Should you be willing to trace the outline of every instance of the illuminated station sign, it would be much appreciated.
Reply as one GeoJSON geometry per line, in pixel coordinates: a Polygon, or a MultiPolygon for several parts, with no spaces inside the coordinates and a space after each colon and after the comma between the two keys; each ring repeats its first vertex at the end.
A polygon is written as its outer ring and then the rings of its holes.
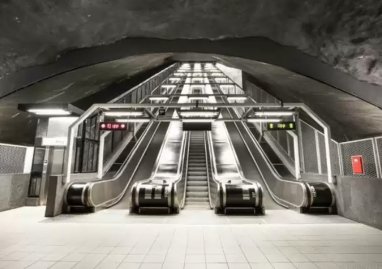
{"type": "Polygon", "coordinates": [[[116,131],[127,130],[127,125],[126,123],[116,122],[101,122],[99,126],[100,130],[103,131],[116,131]]]}
{"type": "Polygon", "coordinates": [[[294,122],[278,122],[276,123],[267,123],[267,130],[271,131],[274,130],[295,130],[296,128],[296,123],[294,122]]]}

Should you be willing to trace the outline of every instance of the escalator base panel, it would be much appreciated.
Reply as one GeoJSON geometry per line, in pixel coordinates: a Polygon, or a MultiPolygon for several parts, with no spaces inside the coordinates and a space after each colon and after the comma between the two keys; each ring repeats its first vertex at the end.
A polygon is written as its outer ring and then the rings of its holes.
{"type": "Polygon", "coordinates": [[[75,206],[70,206],[70,213],[94,213],[96,211],[94,207],[75,206]]]}
{"type": "Polygon", "coordinates": [[[224,208],[224,214],[239,214],[237,215],[244,214],[255,214],[257,213],[255,208],[251,207],[228,207],[224,208]]]}
{"type": "Polygon", "coordinates": [[[336,208],[334,207],[312,207],[310,208],[300,208],[300,213],[318,214],[336,214],[336,208]]]}
{"type": "Polygon", "coordinates": [[[170,214],[171,212],[170,208],[166,207],[141,207],[138,209],[138,213],[141,214],[170,214]]]}

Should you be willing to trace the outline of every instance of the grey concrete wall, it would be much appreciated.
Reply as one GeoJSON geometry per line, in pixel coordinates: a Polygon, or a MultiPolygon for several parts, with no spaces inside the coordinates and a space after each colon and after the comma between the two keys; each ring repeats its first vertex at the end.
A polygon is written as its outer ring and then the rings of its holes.
{"type": "Polygon", "coordinates": [[[30,174],[2,174],[0,177],[0,211],[2,211],[18,207],[24,206],[27,196],[29,184],[30,174]]]}
{"type": "Polygon", "coordinates": [[[382,180],[378,179],[354,177],[338,177],[338,183],[336,187],[337,195],[337,200],[338,214],[350,219],[382,229],[382,180]]]}

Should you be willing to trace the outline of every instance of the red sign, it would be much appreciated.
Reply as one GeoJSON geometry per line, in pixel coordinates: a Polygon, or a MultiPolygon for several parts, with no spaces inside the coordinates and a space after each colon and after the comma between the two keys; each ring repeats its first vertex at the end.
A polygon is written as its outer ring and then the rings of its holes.
{"type": "Polygon", "coordinates": [[[354,155],[356,156],[351,156],[351,160],[353,173],[355,175],[362,175],[364,174],[363,161],[363,156],[361,155],[354,155]]]}
{"type": "Polygon", "coordinates": [[[116,131],[127,130],[127,125],[126,123],[116,122],[101,122],[99,126],[100,130],[105,131],[116,131]]]}

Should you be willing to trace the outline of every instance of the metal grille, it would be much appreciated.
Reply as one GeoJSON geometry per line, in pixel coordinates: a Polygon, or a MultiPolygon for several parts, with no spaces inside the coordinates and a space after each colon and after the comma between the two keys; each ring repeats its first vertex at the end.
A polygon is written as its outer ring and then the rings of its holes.
{"type": "Polygon", "coordinates": [[[317,160],[316,147],[315,130],[305,123],[301,121],[301,125],[302,143],[304,154],[304,160],[305,172],[312,173],[318,173],[318,165],[317,160]]]}
{"type": "MultiPolygon", "coordinates": [[[[99,115],[96,115],[91,118],[86,119],[79,127],[77,136],[75,152],[75,163],[73,168],[74,172],[79,173],[94,172],[97,170],[98,156],[99,138],[100,136],[98,127],[99,121],[99,115]]],[[[155,89],[161,90],[157,87],[172,74],[176,67],[175,65],[164,70],[148,80],[131,89],[124,94],[110,101],[112,103],[138,103],[148,95],[152,93],[155,89]]],[[[105,156],[110,156],[115,148],[122,139],[127,136],[130,130],[126,131],[119,131],[108,136],[105,142],[105,156]]]]}
{"type": "Polygon", "coordinates": [[[318,145],[321,167],[321,173],[323,174],[327,174],[327,164],[326,159],[325,142],[325,138],[323,134],[319,132],[317,132],[318,138],[318,145]]]}
{"type": "Polygon", "coordinates": [[[6,174],[23,173],[24,169],[24,165],[26,150],[26,148],[17,146],[0,144],[0,174],[6,174]]]}
{"type": "Polygon", "coordinates": [[[359,155],[363,155],[363,161],[364,175],[371,177],[377,177],[377,170],[375,160],[373,145],[373,139],[367,139],[351,142],[341,143],[342,159],[343,163],[344,175],[353,176],[353,173],[351,160],[351,156],[359,155]]]}
{"type": "MultiPolygon", "coordinates": [[[[377,150],[378,156],[377,162],[378,161],[377,165],[379,168],[379,170],[382,174],[382,162],[381,164],[382,160],[382,137],[379,137],[375,138],[377,150]]],[[[381,173],[380,176],[381,177],[382,177],[381,173]]]]}
{"type": "Polygon", "coordinates": [[[253,98],[256,102],[261,103],[281,103],[281,101],[276,98],[275,97],[259,87],[252,83],[247,81],[246,84],[246,93],[253,98]]]}
{"type": "Polygon", "coordinates": [[[288,152],[288,148],[287,133],[284,131],[278,131],[278,141],[280,145],[284,150],[287,154],[288,152]]]}
{"type": "Polygon", "coordinates": [[[341,173],[340,168],[340,164],[338,152],[338,143],[334,141],[331,141],[330,146],[332,166],[332,173],[335,175],[340,175],[341,173]]]}
{"type": "Polygon", "coordinates": [[[287,134],[288,150],[289,148],[288,154],[291,159],[294,160],[294,150],[293,137],[291,135],[287,134]]]}

